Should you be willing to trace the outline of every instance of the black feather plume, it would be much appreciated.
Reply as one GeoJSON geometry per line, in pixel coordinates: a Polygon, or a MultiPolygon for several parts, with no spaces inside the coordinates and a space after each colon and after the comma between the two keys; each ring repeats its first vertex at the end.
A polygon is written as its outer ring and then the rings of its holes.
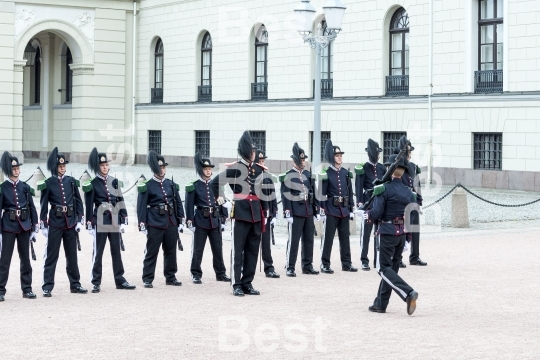
{"type": "Polygon", "coordinates": [[[197,174],[201,177],[203,177],[203,172],[202,159],[202,155],[199,153],[201,152],[197,152],[194,157],[194,164],[197,174]]]}
{"type": "Polygon", "coordinates": [[[366,150],[368,154],[369,159],[373,164],[377,163],[380,151],[379,144],[370,138],[367,142],[367,146],[366,150]]]}
{"type": "Polygon", "coordinates": [[[291,158],[292,158],[294,163],[299,167],[303,166],[302,165],[300,155],[303,151],[299,146],[297,142],[295,142],[292,149],[292,153],[291,158]]]}
{"type": "Polygon", "coordinates": [[[334,156],[334,152],[333,145],[331,139],[330,139],[326,142],[325,146],[324,153],[325,160],[333,166],[335,165],[334,156]]]}
{"type": "Polygon", "coordinates": [[[158,154],[155,151],[151,150],[150,150],[147,157],[147,162],[150,168],[154,174],[161,174],[161,170],[158,161],[158,157],[157,159],[158,154]]]}
{"type": "Polygon", "coordinates": [[[253,150],[253,142],[251,137],[248,131],[245,131],[240,139],[238,143],[238,148],[237,150],[239,155],[243,158],[247,160],[251,159],[251,155],[253,150]]]}
{"type": "Polygon", "coordinates": [[[58,147],[55,147],[51,152],[49,155],[47,162],[47,168],[51,173],[53,176],[57,176],[58,172],[57,171],[58,151],[58,147]]]}
{"type": "Polygon", "coordinates": [[[88,166],[90,170],[96,174],[100,171],[99,158],[99,156],[98,151],[96,147],[94,147],[91,152],[88,159],[88,166]]]}
{"type": "Polygon", "coordinates": [[[7,151],[5,151],[2,156],[0,161],[1,163],[2,172],[3,172],[6,177],[12,176],[12,171],[11,158],[12,158],[11,154],[7,151]]]}

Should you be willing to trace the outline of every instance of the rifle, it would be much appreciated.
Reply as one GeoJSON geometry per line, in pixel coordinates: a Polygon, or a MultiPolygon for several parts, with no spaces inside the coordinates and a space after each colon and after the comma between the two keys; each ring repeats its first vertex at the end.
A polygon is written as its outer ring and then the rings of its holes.
{"type": "MultiPolygon", "coordinates": [[[[72,187],[72,194],[75,207],[76,209],[76,203],[77,199],[75,196],[75,185],[74,180],[71,181],[72,187]]],[[[79,235],[79,232],[76,231],[76,239],[77,247],[78,251],[81,251],[81,247],[79,235]]],[[[75,212],[76,212],[75,208],[74,211],[75,212]]],[[[97,227],[96,230],[97,232],[97,227]]]]}
{"type": "MultiPolygon", "coordinates": [[[[402,157],[404,156],[407,151],[406,147],[405,149],[400,150],[400,152],[397,156],[395,162],[390,165],[388,169],[384,175],[382,179],[376,179],[372,182],[375,186],[389,182],[392,178],[392,176],[397,167],[397,164],[402,157]]],[[[359,209],[363,210],[367,210],[370,206],[374,200],[375,196],[373,194],[370,199],[359,209]]]]}
{"type": "Polygon", "coordinates": [[[125,251],[125,248],[122,234],[120,231],[120,241],[121,251],[125,251]]]}
{"type": "Polygon", "coordinates": [[[34,249],[33,243],[37,241],[36,240],[35,238],[30,241],[31,249],[32,260],[36,261],[36,255],[34,249]]]}
{"type": "Polygon", "coordinates": [[[272,245],[275,245],[274,227],[274,225],[272,225],[270,226],[271,230],[271,233],[272,245]]]}
{"type": "MultiPolygon", "coordinates": [[[[178,209],[176,197],[176,188],[174,182],[174,177],[172,177],[171,182],[172,189],[173,193],[173,203],[175,215],[178,225],[182,224],[181,223],[181,219],[178,215],[178,209]]],[[[178,247],[179,251],[184,251],[183,246],[181,241],[180,234],[178,234],[178,240],[177,238],[178,243],[178,247]]],[[[183,229],[181,232],[183,233],[183,229]]]]}

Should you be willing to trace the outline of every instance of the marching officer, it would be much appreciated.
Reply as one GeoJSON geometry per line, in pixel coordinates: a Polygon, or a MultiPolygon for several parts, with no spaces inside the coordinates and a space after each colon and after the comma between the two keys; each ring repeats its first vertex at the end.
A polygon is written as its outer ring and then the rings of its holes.
{"type": "Polygon", "coordinates": [[[109,165],[106,153],[98,153],[97,147],[92,149],[88,161],[88,166],[94,173],[96,177],[82,184],[85,195],[87,230],[94,240],[93,249],[92,272],[91,281],[93,285],[92,293],[99,293],[102,276],[102,260],[105,247],[108,237],[111,252],[115,284],[117,289],[133,290],[137,287],[128,283],[124,276],[124,268],[121,255],[121,233],[124,233],[128,222],[128,216],[121,188],[123,183],[109,174],[109,165]]]}
{"type": "MultiPolygon", "coordinates": [[[[406,141],[408,151],[406,152],[407,158],[407,171],[403,174],[402,179],[403,183],[411,189],[416,194],[417,198],[416,202],[421,207],[417,210],[412,210],[411,215],[411,221],[418,231],[415,231],[410,234],[411,241],[411,246],[409,258],[409,265],[425,266],[428,264],[419,258],[420,226],[420,215],[422,212],[421,208],[423,200],[421,194],[420,180],[418,175],[421,173],[421,169],[414,163],[410,161],[414,148],[409,140],[402,136],[401,142],[406,141]]],[[[402,268],[406,266],[401,263],[402,268]]]]}
{"type": "Polygon", "coordinates": [[[0,301],[4,301],[12,256],[16,241],[20,260],[20,275],[23,298],[32,299],[37,298],[32,289],[32,269],[30,259],[30,242],[35,240],[36,234],[39,230],[37,213],[33,200],[34,190],[27,184],[19,180],[20,168],[23,164],[19,162],[18,158],[5,151],[0,159],[2,171],[8,179],[0,184],[0,213],[2,217],[0,224],[0,301]]]}
{"type": "Polygon", "coordinates": [[[331,140],[328,140],[325,145],[325,160],[330,163],[329,168],[324,170],[319,174],[322,181],[322,194],[326,200],[321,202],[323,219],[325,222],[324,239],[321,245],[322,252],[321,261],[321,272],[329,274],[335,273],[330,267],[330,259],[334,236],[337,228],[340,245],[340,251],[342,267],[342,271],[357,272],[357,268],[353,267],[351,259],[349,220],[354,220],[354,204],[352,182],[351,183],[352,173],[342,168],[342,155],[344,154],[338,146],[333,146],[331,140]]]}
{"type": "Polygon", "coordinates": [[[181,282],[176,279],[176,274],[178,270],[176,247],[177,243],[181,246],[179,235],[183,230],[184,211],[179,192],[179,185],[165,177],[167,164],[164,157],[151,150],[147,157],[147,162],[154,175],[151,179],[139,184],[138,189],[137,214],[139,225],[139,231],[147,235],[147,240],[143,265],[143,273],[142,278],[145,288],[153,288],[153,282],[155,275],[155,269],[160,247],[163,247],[164,267],[164,274],[166,281],[166,285],[181,286],[181,282]]]}
{"type": "Polygon", "coordinates": [[[284,217],[288,223],[289,236],[287,245],[286,258],[286,264],[287,276],[293,277],[296,276],[295,267],[300,240],[302,239],[302,274],[318,275],[319,271],[314,270],[313,265],[314,231],[314,216],[318,222],[320,220],[319,207],[319,203],[315,196],[315,187],[312,177],[311,172],[305,169],[307,156],[302,148],[296,143],[294,143],[291,156],[293,163],[293,167],[287,173],[280,175],[281,187],[281,197],[283,204],[283,209],[284,217]]]}
{"type": "MultiPolygon", "coordinates": [[[[372,209],[364,213],[364,218],[379,224],[376,239],[376,267],[378,274],[382,277],[377,296],[372,306],[368,306],[370,312],[385,313],[393,289],[407,304],[407,314],[412,315],[416,308],[416,301],[419,295],[398,275],[399,269],[399,264],[405,244],[405,231],[404,214],[407,206],[416,201],[414,193],[408,187],[404,185],[401,178],[407,167],[402,157],[397,163],[390,182],[376,186],[374,190],[375,200],[374,198],[372,209]]],[[[391,161],[396,162],[397,155],[391,155],[391,161]]]]}
{"type": "MultiPolygon", "coordinates": [[[[238,146],[238,154],[242,157],[239,161],[229,164],[228,169],[218,175],[212,182],[214,193],[219,193],[219,187],[228,184],[233,192],[234,205],[231,211],[231,218],[235,219],[232,247],[231,283],[234,296],[255,295],[260,295],[259,291],[255,290],[252,284],[255,274],[261,234],[265,228],[268,215],[268,198],[262,200],[259,194],[264,194],[261,187],[265,168],[255,162],[256,150],[249,132],[245,131],[239,141],[238,146]]],[[[225,203],[221,195],[217,203],[225,203]]]]}
{"type": "MultiPolygon", "coordinates": [[[[359,208],[371,198],[374,186],[373,182],[377,179],[381,180],[386,171],[385,165],[379,164],[380,154],[383,150],[380,148],[378,143],[371,139],[368,139],[367,146],[365,150],[368,155],[368,162],[359,165],[355,167],[355,171],[356,175],[355,184],[357,203],[359,208]]],[[[370,238],[372,230],[374,234],[373,223],[364,220],[363,228],[363,232],[361,235],[361,260],[362,264],[361,269],[368,272],[370,270],[368,254],[370,238]]]]}
{"type": "Polygon", "coordinates": [[[217,198],[215,195],[211,186],[212,170],[214,166],[208,158],[203,158],[198,151],[194,158],[194,164],[197,172],[200,178],[191,183],[187,184],[185,188],[186,218],[186,223],[189,229],[194,233],[193,237],[191,271],[193,284],[201,284],[202,273],[201,264],[207,237],[209,241],[213,256],[213,265],[217,281],[230,282],[231,280],[226,274],[226,269],[223,258],[223,250],[222,233],[225,229],[225,223],[228,216],[228,212],[223,206],[219,206],[216,202],[217,198]]]}
{"type": "MultiPolygon", "coordinates": [[[[267,226],[265,226],[265,230],[261,236],[261,254],[264,265],[264,270],[267,278],[279,278],[280,276],[275,270],[271,253],[271,232],[275,225],[278,210],[277,201],[275,194],[275,189],[274,182],[272,179],[272,175],[265,171],[263,182],[266,186],[271,199],[269,206],[269,215],[267,219],[267,226]]],[[[256,161],[260,166],[265,166],[265,160],[267,157],[261,150],[257,149],[256,156],[256,161]]]]}
{"type": "Polygon", "coordinates": [[[47,167],[52,176],[39,182],[37,186],[41,193],[40,226],[43,234],[47,239],[44,255],[43,283],[42,288],[44,297],[51,297],[54,286],[54,280],[56,265],[59,257],[60,245],[63,242],[66,259],[66,269],[70,285],[71,293],[77,293],[82,294],[87,293],[87,289],[83,288],[80,283],[80,275],[78,266],[77,249],[78,234],[84,227],[84,211],[79,189],[80,185],[79,181],[70,176],[65,175],[68,162],[64,154],[58,152],[58,148],[56,146],[51,152],[48,158],[47,167]]]}

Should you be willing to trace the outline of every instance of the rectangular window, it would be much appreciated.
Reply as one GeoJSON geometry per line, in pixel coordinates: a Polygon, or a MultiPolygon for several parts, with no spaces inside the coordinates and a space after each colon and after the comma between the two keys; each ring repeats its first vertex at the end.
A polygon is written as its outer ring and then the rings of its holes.
{"type": "MultiPolygon", "coordinates": [[[[329,131],[321,131],[321,145],[320,143],[321,149],[321,157],[320,161],[324,163],[324,150],[326,142],[331,139],[331,132],[329,131]]],[[[313,149],[313,133],[314,132],[310,131],[310,149],[311,151],[309,155],[313,159],[314,154],[313,149]]]]}
{"type": "Polygon", "coordinates": [[[399,144],[399,140],[402,136],[406,136],[408,134],[405,132],[383,132],[383,162],[387,162],[389,156],[393,154],[395,148],[398,148],[399,144]]]}
{"type": "Polygon", "coordinates": [[[502,133],[473,133],[474,141],[474,169],[495,170],[502,170],[502,133]]]}
{"type": "Polygon", "coordinates": [[[200,152],[200,154],[204,157],[210,157],[210,131],[195,131],[195,152],[200,152]]]}
{"type": "Polygon", "coordinates": [[[154,150],[157,154],[161,154],[161,146],[162,140],[161,131],[155,130],[149,130],[148,135],[148,147],[149,151],[154,150]]]}
{"type": "Polygon", "coordinates": [[[250,135],[257,149],[261,150],[265,155],[266,153],[266,132],[264,131],[249,131],[250,135]]]}

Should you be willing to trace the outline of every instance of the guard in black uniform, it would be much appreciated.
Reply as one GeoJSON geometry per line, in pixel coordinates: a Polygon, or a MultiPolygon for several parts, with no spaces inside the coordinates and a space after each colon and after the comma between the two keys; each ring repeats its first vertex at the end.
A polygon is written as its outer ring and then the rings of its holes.
{"type": "Polygon", "coordinates": [[[214,166],[208,158],[203,158],[198,151],[194,158],[194,164],[197,172],[200,178],[186,185],[185,191],[186,215],[186,223],[188,227],[193,233],[191,271],[193,284],[201,284],[202,272],[201,266],[206,240],[208,237],[213,256],[213,266],[216,276],[216,281],[230,282],[231,279],[226,275],[226,269],[223,258],[223,250],[222,233],[225,229],[225,224],[228,214],[227,209],[217,204],[217,197],[214,193],[211,184],[212,170],[214,166]]]}
{"type": "MultiPolygon", "coordinates": [[[[270,201],[267,222],[267,226],[265,226],[265,230],[261,235],[261,255],[264,266],[266,277],[273,278],[279,278],[280,276],[275,270],[271,253],[271,234],[275,225],[278,210],[277,201],[275,194],[274,176],[266,171],[265,170],[263,182],[266,186],[272,200],[270,201]]],[[[256,156],[256,160],[259,165],[265,166],[265,160],[267,157],[261,150],[257,149],[256,156]]]]}
{"type": "MultiPolygon", "coordinates": [[[[407,206],[411,203],[416,201],[415,196],[402,182],[401,177],[406,168],[405,161],[401,158],[390,182],[376,186],[374,190],[375,200],[374,198],[372,209],[364,213],[364,218],[378,224],[376,243],[377,252],[376,257],[376,268],[382,279],[379,287],[378,294],[369,310],[372,312],[385,313],[393,289],[407,304],[407,311],[410,316],[415,311],[418,294],[398,275],[400,261],[405,243],[404,214],[407,206]]],[[[392,154],[394,162],[397,156],[392,154]]]]}
{"type": "Polygon", "coordinates": [[[6,150],[0,159],[2,171],[8,179],[0,184],[0,214],[2,218],[0,222],[0,301],[4,301],[12,256],[16,241],[20,262],[20,276],[23,298],[35,299],[36,295],[32,292],[32,269],[30,259],[30,242],[35,241],[36,235],[39,230],[37,213],[33,200],[34,190],[27,184],[19,180],[20,168],[23,164],[6,150]]]}
{"type": "Polygon", "coordinates": [[[352,182],[353,173],[341,168],[343,153],[338,146],[333,146],[330,139],[325,145],[325,160],[330,163],[330,167],[322,171],[319,175],[322,182],[322,195],[326,200],[321,202],[322,213],[325,221],[324,238],[321,245],[322,252],[321,263],[321,272],[331,274],[334,272],[330,267],[330,259],[334,236],[337,228],[340,245],[340,250],[342,269],[344,271],[356,272],[358,269],[352,266],[350,245],[350,236],[349,221],[354,219],[354,204],[352,182]]]}
{"type": "MultiPolygon", "coordinates": [[[[410,233],[410,238],[411,242],[409,260],[410,265],[426,266],[428,264],[421,260],[419,256],[420,255],[419,251],[420,233],[419,229],[420,225],[420,215],[422,212],[421,208],[423,199],[422,199],[419,175],[421,172],[420,168],[415,163],[411,162],[412,152],[415,149],[412,145],[410,141],[402,137],[403,141],[407,141],[408,150],[406,161],[407,169],[402,178],[403,183],[411,189],[417,196],[417,202],[420,208],[411,212],[411,223],[419,230],[414,232],[410,233]]],[[[404,263],[400,266],[404,267],[404,263]]]]}
{"type": "Polygon", "coordinates": [[[301,253],[302,261],[302,274],[319,275],[318,271],[314,270],[313,265],[314,231],[314,217],[318,222],[320,219],[320,211],[319,202],[316,198],[315,186],[312,177],[311,172],[305,169],[307,156],[296,142],[292,149],[292,153],[293,167],[287,173],[280,175],[281,189],[281,195],[284,217],[288,223],[288,239],[286,255],[286,264],[287,276],[292,277],[296,277],[295,267],[300,241],[302,239],[302,249],[301,253]]]}
{"type": "Polygon", "coordinates": [[[48,156],[47,167],[53,176],[39,182],[37,186],[41,193],[40,226],[43,234],[47,239],[44,255],[43,286],[43,297],[51,297],[54,286],[54,277],[60,249],[60,244],[63,243],[66,259],[66,269],[70,285],[71,293],[85,294],[87,290],[81,286],[77,255],[77,244],[78,234],[84,227],[84,211],[81,197],[79,191],[80,184],[78,180],[70,176],[65,175],[68,162],[64,154],[58,152],[56,146],[48,156]],[[51,206],[49,212],[49,203],[51,206]]]}
{"type": "MultiPolygon", "coordinates": [[[[218,175],[212,182],[214,193],[219,193],[220,187],[229,184],[234,194],[234,205],[231,211],[231,218],[235,219],[232,247],[231,283],[234,296],[257,295],[261,293],[253,288],[252,283],[255,274],[261,234],[265,229],[268,212],[269,197],[260,198],[261,194],[266,195],[261,186],[263,181],[265,168],[255,163],[256,149],[249,133],[245,130],[238,144],[238,153],[242,159],[229,165],[228,169],[218,175]]],[[[221,195],[217,203],[225,203],[221,195]]]]}
{"type": "MultiPolygon", "coordinates": [[[[383,150],[380,148],[378,143],[371,139],[368,139],[366,151],[369,159],[366,163],[360,164],[355,167],[356,178],[355,183],[357,206],[359,208],[371,198],[374,186],[373,182],[377,179],[382,179],[382,178],[386,171],[385,165],[379,164],[380,154],[383,150]]],[[[364,220],[363,228],[363,232],[361,235],[361,254],[362,270],[366,271],[370,271],[368,252],[371,232],[375,233],[373,223],[364,220]]]]}
{"type": "Polygon", "coordinates": [[[109,175],[109,165],[106,153],[98,153],[97,147],[92,149],[87,164],[96,177],[84,183],[83,188],[85,195],[87,230],[94,240],[93,248],[92,271],[91,281],[93,285],[92,292],[99,293],[102,276],[102,257],[108,237],[110,246],[115,284],[117,289],[124,289],[131,290],[137,287],[128,283],[124,276],[124,268],[121,255],[121,233],[124,233],[128,222],[128,216],[121,188],[123,182],[109,175]]]}
{"type": "Polygon", "coordinates": [[[165,178],[167,165],[164,157],[151,150],[147,158],[147,162],[154,174],[152,178],[138,185],[138,192],[137,213],[140,231],[147,235],[147,239],[142,279],[146,288],[153,288],[153,282],[155,275],[155,269],[160,247],[163,247],[164,265],[164,274],[166,281],[166,285],[181,286],[181,282],[176,279],[176,274],[178,270],[176,247],[180,240],[179,233],[183,231],[184,210],[179,193],[179,185],[170,180],[165,178]]]}

